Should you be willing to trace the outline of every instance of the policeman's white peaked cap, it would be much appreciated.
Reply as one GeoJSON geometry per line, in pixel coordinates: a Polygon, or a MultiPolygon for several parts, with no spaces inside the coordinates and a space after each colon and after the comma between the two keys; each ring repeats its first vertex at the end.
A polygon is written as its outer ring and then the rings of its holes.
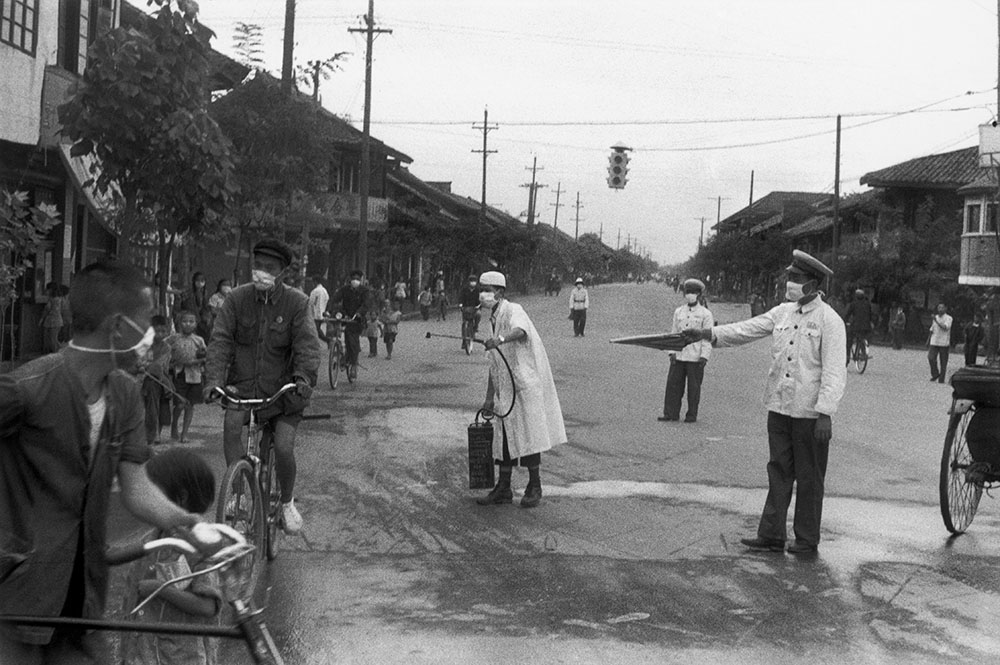
{"type": "Polygon", "coordinates": [[[583,279],[578,277],[575,281],[576,284],[583,284],[584,282],[584,280],[583,279]]]}
{"type": "Polygon", "coordinates": [[[833,271],[824,264],[814,257],[796,248],[793,252],[792,263],[788,266],[787,270],[796,269],[810,275],[821,281],[826,278],[833,275],[833,271]]]}
{"type": "Polygon", "coordinates": [[[686,292],[691,292],[696,291],[700,293],[703,293],[705,289],[705,285],[702,281],[695,278],[689,278],[684,281],[683,286],[683,290],[686,292]]]}
{"type": "Polygon", "coordinates": [[[480,285],[506,288],[507,287],[505,275],[497,271],[487,271],[482,274],[479,279],[480,285]]]}

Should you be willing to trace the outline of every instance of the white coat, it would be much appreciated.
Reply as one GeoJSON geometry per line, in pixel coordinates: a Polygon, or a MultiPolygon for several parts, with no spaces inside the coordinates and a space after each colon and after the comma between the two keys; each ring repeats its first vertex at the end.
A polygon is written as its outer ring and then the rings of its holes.
{"type": "Polygon", "coordinates": [[[512,459],[546,451],[568,440],[551,370],[541,338],[522,307],[502,299],[492,312],[490,319],[493,329],[493,336],[508,336],[514,328],[525,330],[526,338],[504,344],[499,347],[510,366],[510,373],[497,350],[487,350],[490,367],[490,375],[495,389],[494,402],[497,412],[503,415],[509,408],[512,395],[517,394],[510,414],[494,425],[493,452],[495,459],[503,459],[503,429],[507,432],[509,454],[512,459]],[[516,393],[510,389],[512,374],[516,393]]]}

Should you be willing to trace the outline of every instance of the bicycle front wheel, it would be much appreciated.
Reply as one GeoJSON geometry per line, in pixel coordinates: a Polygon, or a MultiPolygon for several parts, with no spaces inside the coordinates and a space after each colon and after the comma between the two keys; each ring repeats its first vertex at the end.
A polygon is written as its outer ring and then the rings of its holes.
{"type": "Polygon", "coordinates": [[[331,390],[336,389],[339,381],[339,376],[342,359],[342,351],[339,343],[334,343],[330,348],[328,362],[328,373],[329,383],[331,390]]]}
{"type": "Polygon", "coordinates": [[[861,374],[866,370],[868,362],[868,356],[865,345],[861,342],[856,342],[854,349],[854,360],[857,371],[861,374]]]}
{"type": "Polygon", "coordinates": [[[966,429],[974,411],[970,409],[964,413],[951,415],[945,440],[940,469],[939,491],[941,513],[946,528],[953,534],[963,534],[973,520],[979,504],[983,488],[981,484],[971,483],[967,480],[966,472],[973,460],[965,437],[966,429]]]}
{"type": "Polygon", "coordinates": [[[266,556],[268,561],[272,561],[278,556],[281,534],[280,522],[281,514],[281,505],[280,488],[276,471],[275,448],[271,441],[262,450],[262,455],[266,466],[262,469],[261,480],[262,478],[266,529],[266,556]]]}
{"type": "Polygon", "coordinates": [[[257,548],[233,565],[239,575],[242,585],[252,592],[256,585],[265,535],[264,514],[261,492],[253,467],[247,459],[239,459],[227,468],[217,500],[216,521],[230,526],[243,535],[247,542],[257,548]]]}

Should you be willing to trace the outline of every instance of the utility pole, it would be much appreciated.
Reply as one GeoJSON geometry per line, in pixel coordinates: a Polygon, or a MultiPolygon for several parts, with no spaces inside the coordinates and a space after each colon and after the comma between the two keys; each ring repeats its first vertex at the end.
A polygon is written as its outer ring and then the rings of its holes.
{"type": "Polygon", "coordinates": [[[617,232],[616,249],[617,252],[620,248],[620,242],[621,232],[619,227],[617,232]]]}
{"type": "Polygon", "coordinates": [[[750,190],[748,207],[753,205],[753,200],[754,178],[754,170],[751,171],[750,186],[750,190]]]}
{"type": "Polygon", "coordinates": [[[575,226],[574,241],[578,241],[579,231],[579,224],[580,220],[579,213],[581,207],[585,207],[580,203],[580,193],[578,190],[576,197],[576,201],[575,208],[576,212],[575,219],[575,226]]]}
{"type": "Polygon", "coordinates": [[[600,223],[599,238],[600,242],[603,243],[603,222],[600,223]]]}
{"type": "Polygon", "coordinates": [[[529,227],[534,224],[535,212],[536,191],[539,186],[544,187],[544,185],[536,185],[536,171],[544,170],[544,167],[537,167],[537,156],[534,156],[532,167],[525,167],[525,170],[530,170],[532,174],[531,182],[520,186],[529,188],[529,193],[527,219],[527,223],[529,227]]]}
{"type": "Polygon", "coordinates": [[[291,95],[294,88],[294,73],[293,69],[294,57],[294,29],[296,0],[286,0],[285,7],[285,20],[283,40],[283,55],[281,85],[282,91],[287,95],[291,95]]]}
{"type": "Polygon", "coordinates": [[[365,93],[360,182],[360,211],[358,254],[357,260],[359,269],[367,273],[368,200],[370,187],[371,166],[370,143],[371,94],[372,86],[372,49],[375,34],[392,33],[393,30],[374,28],[374,0],[368,0],[368,13],[364,18],[366,28],[349,28],[349,32],[366,32],[365,87],[365,93]]]}
{"type": "Polygon", "coordinates": [[[556,192],[556,201],[554,204],[550,203],[551,206],[555,207],[554,219],[554,223],[553,225],[555,231],[558,227],[558,218],[559,208],[566,204],[560,203],[561,188],[561,182],[558,182],[556,192]]]}
{"type": "Polygon", "coordinates": [[[730,199],[727,197],[723,197],[719,196],[709,200],[715,200],[717,203],[717,222],[716,227],[721,221],[721,201],[730,199]]]}
{"type": "Polygon", "coordinates": [[[699,250],[703,245],[704,225],[706,218],[703,216],[699,218],[695,218],[696,220],[700,219],[700,225],[699,246],[699,250]]]}
{"type": "Polygon", "coordinates": [[[834,281],[836,277],[839,236],[839,196],[841,136],[841,115],[838,113],[836,121],[835,178],[834,189],[832,254],[831,267],[833,274],[830,278],[828,287],[832,296],[836,293],[834,289],[834,281]]]}
{"type": "Polygon", "coordinates": [[[481,130],[483,134],[483,146],[481,150],[472,150],[473,153],[483,153],[482,182],[481,214],[485,219],[486,213],[487,160],[489,155],[498,152],[495,150],[487,150],[487,138],[488,132],[499,128],[495,123],[491,127],[488,122],[488,109],[484,107],[484,118],[482,126],[473,125],[473,129],[481,130]]]}

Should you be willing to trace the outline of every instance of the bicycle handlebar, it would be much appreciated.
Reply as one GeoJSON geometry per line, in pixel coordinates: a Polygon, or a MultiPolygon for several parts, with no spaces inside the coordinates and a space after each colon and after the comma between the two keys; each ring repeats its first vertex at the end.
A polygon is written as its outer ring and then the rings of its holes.
{"type": "Polygon", "coordinates": [[[285,394],[297,388],[296,383],[288,383],[283,386],[272,396],[265,398],[240,398],[231,391],[221,387],[215,386],[212,394],[218,394],[222,399],[222,404],[225,408],[252,409],[265,408],[272,405],[281,397],[285,394]]]}

